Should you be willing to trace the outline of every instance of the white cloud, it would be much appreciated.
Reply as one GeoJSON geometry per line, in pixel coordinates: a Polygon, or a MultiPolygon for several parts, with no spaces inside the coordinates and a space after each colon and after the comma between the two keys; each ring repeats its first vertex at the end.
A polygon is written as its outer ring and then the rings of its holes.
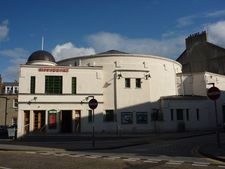
{"type": "Polygon", "coordinates": [[[225,16],[225,10],[223,9],[224,10],[219,10],[211,12],[205,13],[201,12],[203,13],[194,14],[186,16],[185,16],[178,18],[176,22],[177,22],[177,28],[184,28],[184,27],[192,25],[198,21],[199,22],[201,22],[206,19],[214,19],[225,16]]]}
{"type": "Polygon", "coordinates": [[[193,24],[194,22],[194,18],[195,20],[196,16],[186,16],[184,17],[178,18],[177,22],[177,26],[178,28],[182,28],[193,24]]]}
{"type": "Polygon", "coordinates": [[[221,21],[215,23],[209,24],[204,28],[207,30],[210,43],[211,42],[217,44],[223,47],[225,47],[225,20],[221,21]]]}
{"type": "Polygon", "coordinates": [[[95,49],[91,48],[79,48],[74,45],[70,42],[65,43],[60,45],[57,45],[52,51],[52,53],[56,60],[60,60],[73,57],[89,55],[95,54],[95,49]]]}
{"type": "Polygon", "coordinates": [[[4,70],[3,75],[4,80],[10,81],[14,80],[18,80],[19,74],[19,65],[21,64],[25,64],[28,57],[28,51],[24,50],[26,49],[19,48],[15,48],[13,49],[9,49],[0,51],[0,55],[1,57],[5,57],[9,58],[10,64],[10,66],[4,70]]]}
{"type": "Polygon", "coordinates": [[[217,10],[219,11],[210,12],[205,15],[207,17],[216,17],[225,16],[225,10],[217,10]]]}
{"type": "Polygon", "coordinates": [[[94,34],[87,37],[87,39],[90,45],[94,47],[98,52],[102,52],[108,50],[119,50],[130,53],[151,54],[168,57],[175,58],[182,52],[184,44],[184,37],[177,36],[177,37],[164,38],[159,40],[148,38],[139,39],[135,38],[128,38],[119,34],[106,32],[99,32],[101,33],[94,34]]]}
{"type": "Polygon", "coordinates": [[[3,76],[4,81],[12,81],[17,80],[18,82],[19,74],[19,65],[11,65],[13,66],[9,66],[5,71],[4,69],[3,76]]]}
{"type": "Polygon", "coordinates": [[[9,30],[8,25],[8,20],[4,20],[4,22],[3,20],[1,24],[0,22],[0,41],[2,41],[6,39],[8,35],[9,30]]]}
{"type": "Polygon", "coordinates": [[[13,49],[8,49],[0,51],[0,56],[4,56],[12,58],[27,58],[28,56],[28,51],[27,51],[22,48],[15,48],[13,49]]]}

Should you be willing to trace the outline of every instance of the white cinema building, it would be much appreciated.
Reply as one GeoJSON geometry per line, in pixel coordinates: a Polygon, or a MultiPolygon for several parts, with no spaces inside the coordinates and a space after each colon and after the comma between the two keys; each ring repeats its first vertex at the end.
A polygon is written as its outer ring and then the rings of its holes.
{"type": "MultiPolygon", "coordinates": [[[[206,72],[191,74],[182,74],[181,70],[182,68],[181,64],[171,59],[150,55],[130,54],[112,50],[106,52],[88,56],[70,58],[56,62],[53,56],[49,53],[45,51],[37,51],[31,54],[26,64],[20,66],[19,88],[18,129],[18,136],[22,136],[28,133],[33,132],[60,133],[60,132],[83,133],[91,133],[94,122],[96,133],[111,133],[113,134],[132,133],[168,132],[179,131],[204,130],[215,128],[215,122],[214,103],[207,98],[207,88],[211,87],[209,83],[213,83],[222,91],[225,89],[225,76],[206,72]],[[98,106],[94,111],[94,118],[92,110],[89,108],[88,101],[94,97],[98,102],[98,106]]],[[[217,103],[219,124],[223,123],[225,107],[224,96],[223,92],[217,103]]]]}

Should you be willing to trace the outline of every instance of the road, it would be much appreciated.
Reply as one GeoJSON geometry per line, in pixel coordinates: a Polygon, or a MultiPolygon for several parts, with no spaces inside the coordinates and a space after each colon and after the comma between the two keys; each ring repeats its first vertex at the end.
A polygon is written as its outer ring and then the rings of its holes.
{"type": "Polygon", "coordinates": [[[206,136],[197,137],[175,140],[162,141],[155,143],[136,146],[117,149],[112,150],[92,151],[84,151],[80,152],[76,151],[72,152],[71,151],[61,152],[37,152],[15,151],[17,152],[9,151],[0,151],[0,169],[38,169],[42,168],[51,169],[121,169],[146,169],[150,168],[159,169],[174,169],[178,168],[187,169],[201,169],[221,168],[225,168],[225,163],[219,163],[201,156],[197,151],[198,146],[206,143],[210,143],[215,142],[215,135],[208,135],[206,136]]]}
{"type": "Polygon", "coordinates": [[[164,140],[159,142],[141,145],[136,146],[128,147],[112,150],[105,150],[100,152],[104,152],[123,153],[129,153],[134,154],[139,156],[141,155],[148,156],[152,156],[165,155],[173,157],[179,156],[184,157],[199,157],[199,154],[196,153],[196,149],[200,146],[206,144],[215,143],[216,139],[214,134],[210,134],[212,135],[206,135],[197,137],[193,137],[175,140],[164,140]]]}
{"type": "Polygon", "coordinates": [[[143,161],[139,159],[131,158],[124,159],[118,158],[114,156],[108,157],[100,157],[96,155],[89,155],[81,156],[77,154],[58,153],[54,154],[48,153],[19,152],[0,152],[0,169],[43,169],[101,169],[146,169],[150,168],[159,169],[176,169],[180,168],[185,169],[206,169],[223,168],[219,165],[214,165],[206,163],[187,163],[180,161],[159,161],[150,159],[143,161]]]}
{"type": "MultiPolygon", "coordinates": [[[[185,138],[183,139],[163,141],[155,143],[148,144],[136,146],[128,147],[112,150],[105,150],[99,151],[97,152],[106,153],[114,153],[120,155],[129,155],[141,157],[153,157],[157,159],[164,160],[174,160],[190,162],[209,162],[209,160],[198,153],[198,148],[202,145],[207,144],[211,144],[216,142],[216,137],[213,133],[212,135],[208,135],[197,137],[185,138]]],[[[224,137],[221,138],[224,139],[224,137]]]]}

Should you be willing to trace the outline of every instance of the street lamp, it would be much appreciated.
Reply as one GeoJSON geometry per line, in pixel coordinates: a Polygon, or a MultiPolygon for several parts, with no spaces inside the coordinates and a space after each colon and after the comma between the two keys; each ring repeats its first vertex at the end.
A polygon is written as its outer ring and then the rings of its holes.
{"type": "Polygon", "coordinates": [[[1,98],[5,99],[5,124],[4,124],[6,128],[7,116],[7,102],[9,99],[7,97],[1,96],[0,97],[1,98]]]}

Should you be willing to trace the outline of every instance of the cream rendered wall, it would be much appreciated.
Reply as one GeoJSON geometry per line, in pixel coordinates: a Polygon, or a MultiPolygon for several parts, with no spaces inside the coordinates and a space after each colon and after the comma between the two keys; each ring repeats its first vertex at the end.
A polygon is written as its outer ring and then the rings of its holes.
{"type": "MultiPolygon", "coordinates": [[[[176,80],[176,73],[181,73],[181,65],[174,61],[169,59],[158,57],[150,55],[139,55],[119,54],[115,55],[98,55],[102,57],[81,57],[76,60],[81,60],[81,66],[93,65],[91,63],[95,62],[95,66],[103,66],[103,70],[104,82],[112,82],[114,76],[115,71],[123,73],[124,69],[125,71],[130,72],[135,76],[133,72],[143,72],[136,76],[143,78],[146,76],[143,76],[149,72],[151,76],[148,81],[149,85],[149,89],[152,93],[143,92],[144,95],[149,95],[150,101],[153,102],[158,101],[161,96],[173,95],[177,95],[176,88],[176,84],[175,86],[176,80]]],[[[113,108],[113,101],[111,96],[113,95],[114,84],[111,83],[109,87],[104,89],[104,95],[106,91],[107,92],[105,100],[107,105],[108,104],[113,108]]],[[[69,64],[68,61],[64,62],[59,63],[63,65],[69,64]]],[[[73,63],[76,59],[76,58],[73,59],[75,60],[71,60],[70,63],[73,63]]]]}
{"type": "Polygon", "coordinates": [[[197,130],[204,130],[211,129],[215,127],[215,117],[213,113],[210,108],[212,105],[209,100],[205,99],[206,100],[196,100],[192,99],[194,100],[164,100],[164,102],[162,106],[164,115],[164,121],[161,126],[163,131],[177,131],[178,129],[178,124],[182,121],[185,125],[185,127],[186,131],[197,130]],[[177,120],[176,111],[176,109],[183,109],[183,114],[184,120],[180,121],[181,120],[177,120]],[[187,120],[186,113],[187,108],[189,111],[189,120],[187,120]],[[197,116],[196,109],[199,109],[199,121],[197,120],[197,116]],[[173,109],[173,120],[171,120],[171,109],[173,109]]]}
{"type": "MultiPolygon", "coordinates": [[[[66,94],[71,94],[71,78],[73,77],[77,77],[77,89],[78,93],[98,93],[96,94],[102,93],[102,85],[103,87],[102,78],[102,70],[99,70],[99,68],[90,68],[86,69],[70,67],[68,72],[39,72],[38,69],[42,66],[30,66],[23,65],[21,66],[20,83],[20,89],[21,89],[20,93],[30,93],[30,77],[35,75],[36,79],[36,86],[35,93],[37,93],[41,94],[45,93],[45,76],[63,76],[63,93],[66,94]]],[[[45,66],[43,67],[52,68],[50,67],[55,68],[55,66],[45,66]]],[[[63,67],[57,66],[57,68],[65,68],[63,67]]]]}
{"type": "MultiPolygon", "coordinates": [[[[202,96],[207,96],[207,90],[214,85],[210,84],[208,83],[214,83],[215,86],[220,89],[221,93],[220,97],[217,101],[218,119],[219,124],[222,125],[223,123],[223,117],[222,110],[222,106],[225,105],[225,84],[225,76],[213,73],[207,72],[198,72],[200,73],[186,74],[181,74],[177,75],[180,77],[181,75],[184,80],[187,77],[193,79],[191,84],[189,85],[192,87],[192,91],[193,95],[202,96]]],[[[215,114],[214,103],[212,100],[208,100],[206,104],[207,104],[208,108],[207,109],[208,113],[207,116],[210,116],[211,121],[210,119],[209,123],[212,123],[213,123],[215,127],[215,114]]],[[[181,84],[179,85],[184,85],[188,86],[188,81],[182,80],[184,81],[180,82],[181,84]]],[[[180,95],[188,95],[189,93],[184,92],[186,93],[181,92],[180,95]]],[[[212,124],[210,125],[213,126],[212,124]]]]}
{"type": "MultiPolygon", "coordinates": [[[[88,126],[88,109],[89,111],[88,101],[92,98],[86,98],[89,96],[93,96],[99,101],[99,105],[95,112],[96,114],[96,124],[101,124],[103,118],[102,111],[103,97],[103,92],[102,88],[103,84],[102,77],[102,71],[100,67],[77,68],[71,67],[66,67],[70,69],[68,72],[39,72],[38,69],[43,66],[31,65],[21,65],[21,68],[19,82],[19,102],[18,115],[19,113],[18,122],[18,136],[22,136],[24,132],[24,110],[30,110],[30,115],[31,129],[32,131],[33,119],[33,110],[46,110],[46,125],[48,121],[47,116],[48,110],[54,109],[59,111],[64,110],[81,110],[81,131],[86,132],[90,132],[90,123],[88,126]],[[45,95],[45,75],[58,76],[63,76],[63,89],[62,94],[56,95],[45,95]],[[71,77],[77,77],[77,94],[71,95],[71,77]],[[31,75],[36,77],[35,94],[30,94],[30,79],[31,75]]],[[[65,67],[55,66],[44,66],[46,68],[65,68],[65,67]]],[[[96,130],[100,130],[98,125],[96,125],[96,130]]],[[[57,130],[60,130],[59,125],[57,130]]]]}
{"type": "Polygon", "coordinates": [[[160,97],[164,96],[177,95],[176,82],[176,73],[181,73],[181,65],[173,60],[168,59],[154,56],[150,55],[141,55],[119,54],[111,54],[107,55],[104,55],[85,57],[76,58],[60,62],[60,65],[69,65],[75,62],[81,63],[80,67],[81,66],[103,66],[103,91],[104,95],[103,97],[104,103],[103,108],[103,112],[108,109],[114,109],[117,115],[117,123],[109,122],[103,122],[102,125],[106,128],[110,130],[120,130],[133,132],[138,131],[151,131],[154,129],[154,125],[151,121],[151,117],[152,109],[160,107],[159,102],[160,97]],[[125,125],[121,124],[121,112],[126,112],[129,111],[133,112],[133,124],[125,125]],[[136,112],[148,112],[148,124],[136,124],[136,112]],[[140,77],[142,84],[141,89],[135,87],[135,79],[140,77]],[[131,78],[131,88],[125,88],[125,78],[131,78]],[[144,76],[150,73],[150,76],[147,80],[144,76]],[[122,78],[118,78],[118,74],[122,74],[122,78]]]}
{"type": "MultiPolygon", "coordinates": [[[[22,125],[23,123],[23,110],[46,110],[46,112],[51,109],[62,110],[81,110],[82,119],[81,128],[81,132],[90,132],[92,127],[87,118],[89,109],[85,98],[91,94],[101,103],[95,112],[96,116],[95,125],[96,123],[96,131],[101,132],[106,129],[109,132],[120,132],[120,130],[125,132],[146,131],[153,131],[155,125],[151,120],[152,109],[155,108],[160,109],[159,99],[163,96],[177,95],[176,82],[176,74],[181,72],[181,65],[173,60],[150,55],[113,54],[106,55],[85,57],[71,59],[68,61],[60,62],[60,65],[67,65],[69,72],[39,72],[38,68],[42,66],[32,65],[21,65],[20,84],[21,88],[19,98],[19,114],[22,114],[19,120],[22,125]],[[63,95],[44,95],[45,85],[45,75],[59,75],[63,76],[63,95]],[[115,110],[118,119],[114,122],[103,122],[103,115],[107,109],[115,110]],[[133,124],[125,125],[121,123],[121,112],[126,112],[130,110],[133,114],[133,124]],[[136,124],[136,112],[147,112],[148,116],[148,124],[136,124]],[[36,95],[30,95],[30,76],[36,76],[36,95]],[[71,77],[77,77],[77,95],[70,95],[71,91],[71,77]],[[140,78],[142,83],[141,89],[135,87],[135,78],[140,78]],[[131,88],[125,88],[125,78],[131,78],[131,88]],[[73,65],[75,61],[80,63],[79,67],[68,66],[73,65]],[[79,104],[82,99],[86,103],[79,104]],[[123,75],[119,80],[118,74],[123,75]],[[146,78],[149,73],[150,77],[146,78]],[[27,104],[30,100],[31,104],[27,104]]],[[[22,136],[23,132],[23,126],[19,126],[22,128],[18,131],[22,136]]],[[[58,66],[64,68],[63,66],[58,66]]]]}
{"type": "MultiPolygon", "coordinates": [[[[220,89],[221,94],[219,99],[217,101],[218,118],[219,125],[224,125],[223,118],[222,106],[224,106],[225,104],[225,76],[223,75],[216,74],[208,72],[206,72],[205,75],[206,87],[207,89],[213,86],[207,83],[214,83],[216,87],[220,89]]],[[[212,103],[212,111],[215,117],[214,104],[212,103]]],[[[210,100],[210,102],[213,102],[213,101],[210,100]]]]}

